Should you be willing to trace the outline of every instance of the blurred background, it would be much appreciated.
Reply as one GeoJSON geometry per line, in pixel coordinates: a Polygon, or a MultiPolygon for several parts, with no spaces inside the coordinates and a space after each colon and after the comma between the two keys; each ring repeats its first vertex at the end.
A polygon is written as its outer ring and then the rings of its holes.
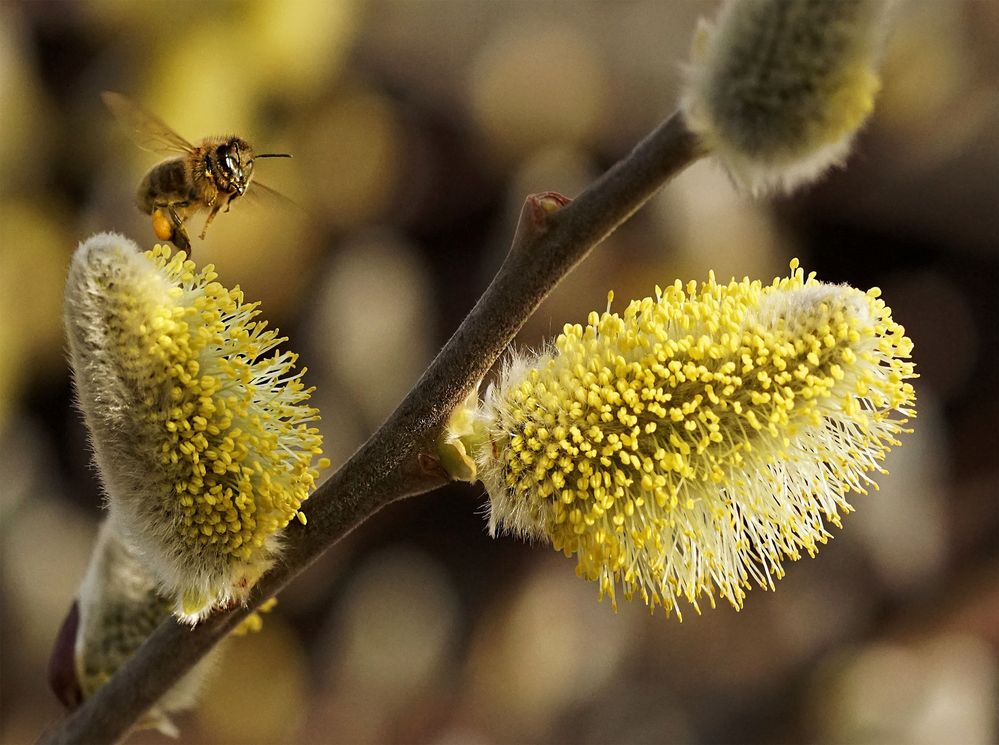
{"type": "MultiPolygon", "coordinates": [[[[997,739],[999,612],[997,490],[999,211],[999,4],[925,1],[904,3],[884,63],[884,93],[847,166],[795,197],[756,202],[736,194],[718,168],[702,161],[674,181],[564,282],[522,330],[520,344],[535,345],[604,305],[610,288],[622,304],[676,278],[774,277],[794,255],[824,280],[879,288],[915,343],[919,419],[903,447],[892,454],[880,492],[853,500],[857,510],[816,559],[793,564],[775,592],[752,591],[740,614],[725,606],[671,620],[631,604],[616,613],[549,548],[486,536],[481,486],[458,485],[387,508],[336,546],[282,595],[261,633],[232,641],[199,710],[180,719],[184,743],[599,743],[826,742],[987,743],[997,739]]],[[[62,712],[44,680],[52,640],[83,576],[102,500],[68,378],[61,325],[62,288],[76,243],[97,231],[118,230],[149,247],[155,241],[148,219],[133,206],[135,184],[159,158],[135,147],[100,102],[101,90],[121,90],[191,139],[235,131],[264,151],[293,153],[295,159],[260,161],[256,176],[297,204],[250,195],[217,220],[193,254],[257,300],[306,363],[334,468],[350,454],[395,406],[475,301],[503,257],[525,194],[551,189],[573,196],[674,109],[696,18],[714,13],[715,4],[659,0],[624,2],[284,2],[6,2],[0,14],[0,743],[30,742],[62,712]]],[[[156,732],[142,732],[131,743],[165,743],[156,732]]]]}

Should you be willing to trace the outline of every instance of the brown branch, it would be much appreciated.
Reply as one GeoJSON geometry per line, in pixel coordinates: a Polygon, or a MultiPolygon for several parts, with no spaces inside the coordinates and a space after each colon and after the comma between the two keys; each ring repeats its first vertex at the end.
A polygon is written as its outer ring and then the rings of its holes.
{"type": "Polygon", "coordinates": [[[110,681],[76,711],[42,735],[41,743],[92,743],[121,740],[144,712],[214,645],[264,600],[277,592],[324,551],[381,508],[394,501],[438,487],[447,481],[439,469],[428,468],[428,456],[448,415],[497,360],[521,326],[553,288],[588,252],[647,201],[669,178],[703,155],[703,148],[685,126],[680,114],[674,114],[572,202],[552,192],[527,198],[509,255],[482,297],[395,412],[343,466],[313,494],[308,503],[308,526],[290,525],[284,560],[258,583],[245,606],[218,612],[191,630],[171,619],[163,623],[110,681]]]}

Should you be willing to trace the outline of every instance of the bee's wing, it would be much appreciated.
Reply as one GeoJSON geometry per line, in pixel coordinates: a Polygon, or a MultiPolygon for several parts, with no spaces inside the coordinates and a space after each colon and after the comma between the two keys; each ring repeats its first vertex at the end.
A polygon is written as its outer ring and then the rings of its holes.
{"type": "Polygon", "coordinates": [[[130,137],[140,148],[153,152],[191,152],[195,149],[193,145],[176,133],[164,122],[125,96],[116,92],[106,91],[101,94],[102,100],[118,120],[125,126],[130,137]]]}
{"type": "Polygon", "coordinates": [[[302,208],[295,201],[276,190],[263,184],[258,180],[254,179],[251,186],[247,191],[246,196],[250,197],[249,201],[255,201],[258,199],[277,202],[301,210],[302,208]]]}

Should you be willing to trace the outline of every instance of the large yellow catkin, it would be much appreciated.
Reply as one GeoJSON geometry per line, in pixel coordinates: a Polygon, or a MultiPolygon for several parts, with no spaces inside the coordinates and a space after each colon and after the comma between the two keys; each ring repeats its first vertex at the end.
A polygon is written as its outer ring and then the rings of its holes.
{"type": "Polygon", "coordinates": [[[577,560],[577,571],[616,603],[618,587],[670,612],[682,597],[696,608],[705,596],[712,606],[717,595],[739,608],[753,583],[769,588],[783,574],[782,561],[814,553],[850,506],[846,496],[876,487],[872,475],[914,413],[912,345],[875,289],[867,292],[806,277],[794,261],[791,274],[768,285],[752,281],[674,285],[628,305],[623,313],[592,313],[586,325],[567,325],[550,349],[534,356],[514,356],[487,392],[474,427],[464,427],[465,444],[472,450],[490,499],[490,528],[543,539],[577,560]]]}
{"type": "Polygon", "coordinates": [[[729,0],[712,24],[704,23],[698,31],[683,98],[683,110],[688,124],[742,188],[754,193],[791,189],[813,180],[847,156],[854,135],[873,109],[874,98],[880,86],[877,68],[885,31],[886,0],[729,0]]]}
{"type": "Polygon", "coordinates": [[[123,537],[136,547],[183,620],[195,622],[217,606],[244,599],[255,582],[272,564],[280,548],[280,531],[299,513],[327,459],[320,459],[322,438],[313,425],[319,413],[307,404],[311,389],[304,388],[294,353],[275,350],[285,340],[258,318],[257,304],[244,302],[242,291],[221,286],[210,264],[200,270],[181,252],[171,256],[168,248],[159,246],[144,254],[131,241],[114,234],[98,234],[82,244],[74,256],[67,285],[65,311],[71,361],[79,405],[85,416],[112,518],[123,537]]]}

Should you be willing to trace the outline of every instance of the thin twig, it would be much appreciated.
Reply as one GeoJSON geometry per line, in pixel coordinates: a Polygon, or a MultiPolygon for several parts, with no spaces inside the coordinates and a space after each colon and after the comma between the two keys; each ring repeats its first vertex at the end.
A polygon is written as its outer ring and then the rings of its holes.
{"type": "Polygon", "coordinates": [[[261,602],[276,593],[324,551],[385,505],[404,497],[426,492],[448,481],[442,470],[433,468],[433,445],[448,415],[494,363],[546,295],[593,248],[644,204],[669,178],[703,155],[703,148],[685,126],[680,114],[674,114],[572,202],[551,193],[527,198],[510,253],[485,293],[395,412],[343,466],[313,494],[307,504],[308,525],[289,525],[284,560],[258,583],[246,605],[218,612],[191,630],[171,619],[163,623],[110,681],[76,711],[42,735],[41,743],[98,743],[119,741],[150,706],[207,652],[261,602]]]}

